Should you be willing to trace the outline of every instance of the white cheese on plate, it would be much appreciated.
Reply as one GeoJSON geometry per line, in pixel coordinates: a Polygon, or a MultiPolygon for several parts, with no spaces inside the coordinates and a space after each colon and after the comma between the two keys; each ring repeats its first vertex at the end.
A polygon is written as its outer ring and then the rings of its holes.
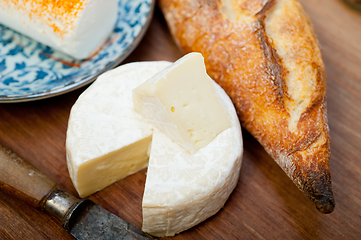
{"type": "Polygon", "coordinates": [[[142,84],[133,91],[134,106],[136,111],[138,112],[171,139],[193,154],[199,149],[204,147],[212,141],[217,134],[230,127],[230,122],[225,112],[224,108],[217,97],[212,79],[207,75],[203,58],[200,53],[191,53],[186,55],[142,84]]]}
{"type": "Polygon", "coordinates": [[[79,98],[72,108],[69,120],[66,145],[68,166],[71,178],[77,190],[83,197],[109,185],[113,182],[147,166],[149,153],[149,164],[142,205],[143,211],[143,230],[155,236],[171,236],[192,227],[216,213],[222,207],[237,184],[240,170],[243,151],[241,128],[232,102],[223,90],[216,83],[212,81],[218,100],[223,107],[230,123],[230,127],[221,132],[207,145],[192,154],[163,134],[159,129],[152,126],[139,114],[134,111],[132,92],[135,88],[152,76],[171,64],[167,62],[142,62],[123,65],[100,76],[79,98]],[[138,152],[142,156],[135,156],[138,152]]]}
{"type": "Polygon", "coordinates": [[[109,0],[105,1],[97,0],[61,0],[57,1],[53,0],[49,1],[25,0],[12,1],[6,0],[0,0],[0,23],[11,28],[44,44],[67,54],[75,58],[81,59],[89,57],[98,50],[114,28],[117,17],[117,8],[118,0],[109,0]]]}

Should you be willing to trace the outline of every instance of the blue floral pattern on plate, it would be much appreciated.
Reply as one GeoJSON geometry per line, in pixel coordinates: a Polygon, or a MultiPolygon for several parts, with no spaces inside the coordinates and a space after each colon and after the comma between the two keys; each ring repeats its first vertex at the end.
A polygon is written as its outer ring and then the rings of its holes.
{"type": "Polygon", "coordinates": [[[116,66],[124,60],[134,49],[140,41],[149,25],[154,10],[155,0],[119,0],[118,19],[114,30],[106,42],[98,52],[92,57],[86,60],[77,60],[18,33],[0,24],[0,102],[15,102],[28,101],[46,98],[62,94],[78,88],[90,83],[95,80],[98,75],[116,66]]]}

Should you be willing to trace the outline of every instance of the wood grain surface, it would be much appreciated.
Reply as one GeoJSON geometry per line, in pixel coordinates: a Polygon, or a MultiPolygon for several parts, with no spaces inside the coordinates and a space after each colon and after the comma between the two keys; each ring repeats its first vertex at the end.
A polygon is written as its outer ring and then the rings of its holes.
{"type": "MultiPolygon", "coordinates": [[[[314,206],[296,187],[250,134],[243,130],[245,150],[240,178],[237,186],[222,210],[214,216],[197,226],[174,237],[174,239],[361,239],[361,120],[361,54],[361,13],[351,8],[340,0],[301,0],[302,4],[312,21],[321,46],[326,68],[328,88],[327,92],[328,114],[331,136],[331,160],[330,164],[336,207],[332,214],[324,215],[318,212],[314,206]]],[[[65,150],[65,141],[67,125],[70,109],[79,95],[86,87],[67,94],[52,98],[33,102],[9,104],[0,104],[0,143],[10,148],[23,158],[29,161],[56,181],[64,190],[77,195],[70,179],[66,165],[65,150]]],[[[57,219],[30,207],[20,201],[0,192],[0,239],[74,239],[63,229],[57,219]]],[[[142,222],[141,203],[144,186],[146,169],[116,183],[89,197],[94,202],[139,228],[142,222]]],[[[157,7],[149,30],[136,50],[124,62],[160,60],[174,61],[182,56],[171,37],[161,13],[157,7]]]]}

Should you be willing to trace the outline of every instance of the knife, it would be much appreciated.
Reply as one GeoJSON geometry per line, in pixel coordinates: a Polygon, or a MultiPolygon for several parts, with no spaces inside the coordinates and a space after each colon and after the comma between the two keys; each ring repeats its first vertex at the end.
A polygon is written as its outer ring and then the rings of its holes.
{"type": "Polygon", "coordinates": [[[28,162],[22,159],[6,147],[0,145],[0,189],[32,206],[51,214],[60,220],[64,229],[77,239],[125,239],[123,240],[138,239],[145,240],[154,238],[99,206],[90,200],[86,199],[79,199],[60,189],[56,182],[52,180],[37,169],[28,162]]]}

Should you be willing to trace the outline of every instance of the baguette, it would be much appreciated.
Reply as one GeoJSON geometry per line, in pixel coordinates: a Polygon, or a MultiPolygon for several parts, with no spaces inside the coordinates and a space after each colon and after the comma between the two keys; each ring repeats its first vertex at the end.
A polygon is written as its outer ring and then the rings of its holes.
{"type": "Polygon", "coordinates": [[[326,108],[326,82],[324,66],[318,42],[310,21],[298,0],[176,0],[160,0],[159,4],[175,41],[184,52],[200,52],[204,56],[208,74],[222,87],[232,99],[243,127],[253,135],[296,185],[315,205],[320,212],[329,213],[333,211],[335,204],[332,189],[329,165],[330,153],[330,142],[326,108]]]}

